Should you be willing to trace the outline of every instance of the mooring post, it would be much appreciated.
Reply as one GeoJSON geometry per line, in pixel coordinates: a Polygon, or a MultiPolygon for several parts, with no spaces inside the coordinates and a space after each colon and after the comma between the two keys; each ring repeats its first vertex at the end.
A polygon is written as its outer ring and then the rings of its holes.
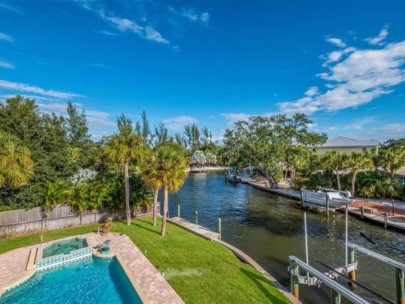
{"type": "Polygon", "coordinates": [[[327,192],[326,195],[326,215],[329,219],[329,196],[327,192]]]}
{"type": "Polygon", "coordinates": [[[365,218],[364,217],[364,206],[362,206],[360,207],[361,215],[361,219],[365,218]]]}
{"type": "Polygon", "coordinates": [[[341,297],[339,293],[333,289],[331,289],[331,303],[334,304],[340,304],[341,302],[341,297]]]}
{"type": "Polygon", "coordinates": [[[304,200],[303,193],[304,189],[302,188],[301,187],[300,192],[301,204],[301,208],[304,208],[304,200]]]}
{"type": "Polygon", "coordinates": [[[222,238],[222,234],[221,223],[221,218],[218,218],[218,231],[220,239],[222,238]]]}
{"type": "Polygon", "coordinates": [[[180,218],[180,205],[177,205],[178,209],[177,207],[177,217],[180,218]]]}
{"type": "Polygon", "coordinates": [[[198,211],[195,211],[195,218],[196,224],[198,227],[198,211]]]}
{"type": "Polygon", "coordinates": [[[397,268],[395,268],[396,284],[397,304],[405,304],[405,277],[404,270],[397,268]]]}
{"type": "Polygon", "coordinates": [[[293,261],[291,261],[290,264],[291,272],[290,281],[291,287],[291,291],[294,297],[297,297],[295,298],[299,299],[299,266],[293,261]]]}
{"type": "Polygon", "coordinates": [[[388,213],[384,213],[384,228],[387,229],[388,225],[388,213]]]}
{"type": "MultiPolygon", "coordinates": [[[[356,262],[356,256],[355,249],[353,248],[349,248],[349,263],[352,264],[356,262]]],[[[355,268],[354,270],[348,273],[349,277],[354,281],[356,281],[356,273],[355,268]]],[[[357,285],[351,282],[349,284],[352,290],[355,290],[357,285]]]]}

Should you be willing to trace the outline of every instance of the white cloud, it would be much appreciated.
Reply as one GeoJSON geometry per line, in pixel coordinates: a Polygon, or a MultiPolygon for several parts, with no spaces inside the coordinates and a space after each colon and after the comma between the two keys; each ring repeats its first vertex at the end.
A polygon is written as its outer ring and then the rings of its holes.
{"type": "Polygon", "coordinates": [[[103,30],[101,31],[100,32],[100,33],[108,36],[116,36],[119,34],[109,31],[103,30]]]}
{"type": "Polygon", "coordinates": [[[316,95],[308,95],[292,102],[282,102],[278,104],[280,110],[285,113],[291,114],[297,112],[301,112],[309,114],[319,111],[335,111],[347,108],[357,107],[370,102],[375,99],[384,95],[392,92],[393,87],[401,83],[405,82],[405,41],[392,43],[382,46],[378,49],[357,49],[349,47],[341,51],[338,55],[328,56],[323,66],[328,67],[328,72],[324,72],[316,75],[325,81],[326,90],[316,95]]]}
{"type": "Polygon", "coordinates": [[[113,68],[111,66],[99,63],[88,63],[88,65],[100,68],[105,68],[109,69],[113,68]]]}
{"type": "Polygon", "coordinates": [[[164,119],[163,122],[168,130],[173,131],[179,131],[183,129],[185,125],[196,123],[198,123],[198,121],[197,119],[190,116],[186,116],[185,115],[181,116],[176,116],[178,117],[164,119]]]}
{"type": "Polygon", "coordinates": [[[202,24],[208,24],[210,17],[209,13],[207,12],[200,13],[198,12],[193,8],[183,8],[179,10],[174,9],[173,7],[169,7],[169,10],[174,14],[182,17],[192,22],[198,22],[202,24]]]}
{"type": "Polygon", "coordinates": [[[83,95],[52,90],[46,90],[40,87],[34,86],[27,84],[21,83],[11,82],[4,80],[0,80],[0,88],[5,89],[3,90],[11,91],[19,93],[29,93],[38,94],[44,96],[59,98],[64,99],[69,99],[79,97],[83,97],[83,95]]]}
{"type": "Polygon", "coordinates": [[[3,2],[4,3],[0,3],[0,8],[9,10],[15,13],[22,15],[24,14],[21,10],[17,9],[17,8],[3,2]]]}
{"type": "Polygon", "coordinates": [[[334,45],[342,48],[346,47],[346,45],[341,39],[333,37],[328,38],[326,40],[330,43],[334,45]]]}
{"type": "Polygon", "coordinates": [[[379,32],[378,36],[374,37],[370,37],[365,39],[365,41],[372,45],[382,45],[384,44],[383,40],[388,36],[388,30],[385,28],[384,28],[379,32]]]}
{"type": "Polygon", "coordinates": [[[2,61],[0,59],[0,68],[13,69],[15,68],[13,64],[9,63],[10,62],[2,61]]]}
{"type": "Polygon", "coordinates": [[[0,32],[0,40],[11,42],[15,41],[14,40],[13,37],[10,36],[4,33],[0,32]]]}
{"type": "Polygon", "coordinates": [[[165,44],[169,44],[169,42],[167,39],[163,38],[163,36],[153,28],[151,26],[147,26],[145,29],[145,37],[146,39],[155,41],[159,43],[165,44]]]}
{"type": "MultiPolygon", "coordinates": [[[[106,12],[103,8],[96,8],[93,6],[94,2],[83,0],[78,1],[81,5],[81,7],[95,14],[104,20],[108,22],[118,30],[122,32],[131,32],[135,34],[144,39],[154,41],[158,43],[165,44],[169,44],[170,42],[150,24],[142,25],[135,21],[127,18],[120,17],[115,15],[110,12],[106,12]]],[[[102,31],[100,32],[106,35],[113,35],[115,34],[107,31],[102,31]]],[[[142,23],[146,23],[145,21],[142,23]]]]}
{"type": "Polygon", "coordinates": [[[227,120],[229,125],[231,125],[236,122],[241,120],[246,121],[250,118],[249,117],[253,116],[255,115],[244,113],[222,113],[221,115],[227,120]]]}
{"type": "Polygon", "coordinates": [[[315,86],[311,87],[305,92],[306,97],[307,96],[313,96],[318,94],[318,88],[315,86]]]}

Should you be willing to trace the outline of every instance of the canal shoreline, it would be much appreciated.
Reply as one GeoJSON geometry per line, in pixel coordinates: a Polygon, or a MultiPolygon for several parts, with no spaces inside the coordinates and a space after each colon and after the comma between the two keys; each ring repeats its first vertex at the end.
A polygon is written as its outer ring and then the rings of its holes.
{"type": "Polygon", "coordinates": [[[276,280],[274,276],[267,271],[252,258],[244,252],[236,247],[222,240],[220,234],[214,232],[205,227],[195,224],[183,219],[177,217],[169,218],[167,221],[185,230],[209,241],[214,241],[220,244],[228,249],[243,262],[248,264],[252,267],[258,271],[289,300],[292,304],[302,304],[302,302],[291,294],[281,283],[276,280]]]}
{"type": "MultiPolygon", "coordinates": [[[[359,199],[356,203],[356,207],[348,207],[348,212],[352,215],[361,220],[374,224],[403,233],[405,233],[405,216],[401,214],[402,215],[390,215],[387,211],[385,214],[377,213],[376,212],[379,208],[378,203],[372,203],[368,202],[364,199],[359,199]],[[375,207],[370,207],[371,204],[376,205],[375,207]]],[[[264,182],[255,181],[251,181],[242,179],[241,183],[251,186],[255,188],[269,193],[278,195],[300,201],[301,199],[299,192],[295,190],[287,188],[275,189],[270,188],[264,183],[266,185],[260,185],[264,182]]],[[[341,212],[345,212],[345,208],[339,208],[335,211],[341,212]]],[[[319,207],[316,211],[320,211],[319,207]]]]}

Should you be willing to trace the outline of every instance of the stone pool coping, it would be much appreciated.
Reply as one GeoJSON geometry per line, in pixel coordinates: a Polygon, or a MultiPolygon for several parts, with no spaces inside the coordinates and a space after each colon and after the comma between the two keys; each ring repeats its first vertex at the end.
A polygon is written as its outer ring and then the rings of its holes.
{"type": "MultiPolygon", "coordinates": [[[[103,258],[111,258],[115,255],[144,304],[170,303],[179,304],[185,303],[158,271],[131,240],[129,237],[123,234],[116,234],[100,235],[96,233],[90,233],[83,235],[78,235],[73,237],[85,237],[89,247],[94,247],[98,244],[109,240],[111,254],[104,255],[99,255],[93,251],[93,255],[103,258]]],[[[36,265],[32,262],[42,259],[42,249],[46,246],[72,237],[53,241],[37,245],[20,248],[10,251],[0,255],[0,298],[4,291],[15,287],[23,283],[31,277],[36,271],[36,265]],[[35,255],[35,260],[32,256],[35,255]]]]}

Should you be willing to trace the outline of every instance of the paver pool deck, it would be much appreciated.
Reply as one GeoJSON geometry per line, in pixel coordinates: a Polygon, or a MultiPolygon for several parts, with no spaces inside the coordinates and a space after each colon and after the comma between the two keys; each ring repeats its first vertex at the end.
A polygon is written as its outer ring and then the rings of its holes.
{"type": "MultiPolygon", "coordinates": [[[[123,268],[135,279],[136,285],[140,287],[140,291],[145,298],[145,302],[153,304],[158,303],[168,303],[179,304],[184,302],[153,265],[149,261],[130,239],[128,236],[119,234],[100,235],[93,233],[83,235],[86,239],[89,247],[93,247],[108,240],[111,251],[116,254],[122,264],[123,268]]],[[[31,250],[35,250],[39,245],[16,249],[0,255],[0,296],[4,290],[21,281],[25,280],[35,273],[35,269],[26,270],[31,250]]]]}

